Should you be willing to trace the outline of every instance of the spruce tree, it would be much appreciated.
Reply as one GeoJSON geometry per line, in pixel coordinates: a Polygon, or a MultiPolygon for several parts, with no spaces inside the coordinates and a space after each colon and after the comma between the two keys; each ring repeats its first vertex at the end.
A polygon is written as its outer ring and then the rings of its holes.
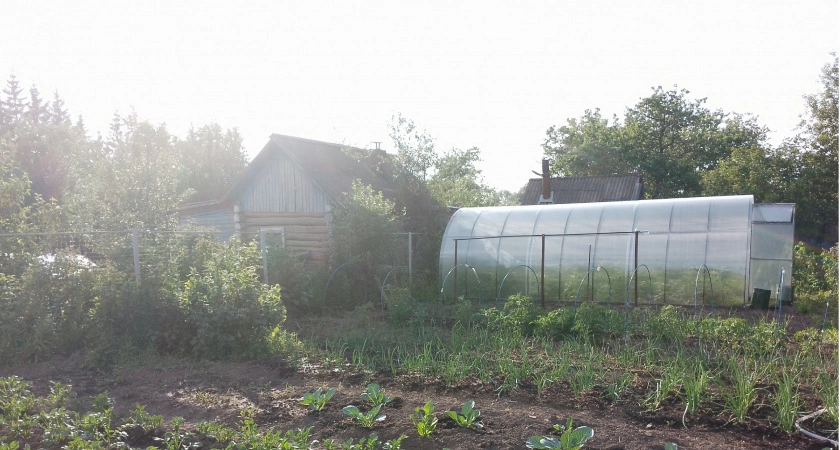
{"type": "Polygon", "coordinates": [[[60,97],[57,90],[54,93],[54,97],[49,109],[50,124],[55,125],[71,125],[70,117],[67,111],[64,107],[64,101],[60,97]]]}

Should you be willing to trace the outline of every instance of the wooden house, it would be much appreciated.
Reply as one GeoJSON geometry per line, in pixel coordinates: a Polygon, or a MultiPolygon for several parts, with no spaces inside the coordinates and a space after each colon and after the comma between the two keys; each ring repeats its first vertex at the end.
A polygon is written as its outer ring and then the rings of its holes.
{"type": "Polygon", "coordinates": [[[313,260],[326,261],[331,232],[330,227],[333,212],[339,208],[345,195],[351,191],[352,181],[359,180],[388,195],[392,191],[390,179],[371,161],[385,161],[384,151],[366,151],[336,144],[289,136],[273,134],[268,142],[229,191],[218,201],[187,204],[179,208],[179,223],[216,229],[220,240],[238,237],[244,241],[256,238],[263,232],[281,236],[289,250],[313,260]]]}

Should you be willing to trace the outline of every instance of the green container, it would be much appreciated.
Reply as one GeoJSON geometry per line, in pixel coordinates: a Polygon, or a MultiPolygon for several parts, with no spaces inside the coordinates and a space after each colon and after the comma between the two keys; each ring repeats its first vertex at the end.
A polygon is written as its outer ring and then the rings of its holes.
{"type": "Polygon", "coordinates": [[[766,289],[754,288],[754,289],[751,301],[751,307],[754,309],[768,309],[770,299],[771,291],[766,289]]]}

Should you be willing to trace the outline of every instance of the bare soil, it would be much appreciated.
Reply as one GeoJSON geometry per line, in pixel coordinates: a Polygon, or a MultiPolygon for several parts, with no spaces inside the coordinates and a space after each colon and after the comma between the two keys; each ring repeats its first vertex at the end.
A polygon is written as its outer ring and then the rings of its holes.
{"type": "MultiPolygon", "coordinates": [[[[538,396],[535,387],[525,384],[517,391],[498,396],[492,387],[475,381],[453,388],[438,380],[408,376],[392,377],[388,374],[367,374],[317,367],[291,368],[276,360],[253,361],[244,363],[210,362],[193,363],[157,358],[139,362],[132,368],[119,368],[105,373],[85,367],[82,356],[77,355],[14,368],[0,368],[0,376],[17,375],[30,382],[34,394],[46,396],[53,381],[72,385],[79,407],[88,408],[94,396],[106,391],[114,399],[116,413],[126,418],[136,404],[144,405],[149,414],[162,414],[166,423],[176,416],[186,418],[184,429],[191,430],[199,421],[214,421],[235,427],[241,424],[240,411],[255,408],[255,420],[261,429],[290,430],[312,427],[311,438],[340,440],[357,439],[375,432],[382,441],[406,435],[402,449],[523,449],[527,440],[534,435],[552,435],[552,426],[573,417],[574,426],[586,425],[595,429],[595,435],[584,447],[594,449],[663,449],[666,443],[673,442],[686,449],[820,449],[826,446],[799,434],[788,435],[775,429],[769,420],[772,414],[768,407],[759,407],[748,423],[734,424],[726,417],[707,412],[690,416],[684,427],[682,423],[683,409],[675,402],[655,412],[647,412],[638,406],[643,392],[630,392],[627,398],[615,404],[601,398],[596,390],[577,399],[567,387],[555,384],[538,396]],[[360,394],[369,382],[377,382],[394,400],[382,409],[387,419],[366,430],[342,413],[342,407],[352,404],[362,407],[360,394]],[[440,423],[430,439],[418,436],[409,415],[429,400],[433,400],[440,423]],[[484,426],[482,432],[459,428],[442,411],[457,410],[468,400],[474,400],[484,426]],[[324,410],[315,414],[298,403],[303,395],[320,387],[334,387],[338,391],[324,410]]],[[[133,447],[153,444],[140,439],[130,443],[133,447]]]]}

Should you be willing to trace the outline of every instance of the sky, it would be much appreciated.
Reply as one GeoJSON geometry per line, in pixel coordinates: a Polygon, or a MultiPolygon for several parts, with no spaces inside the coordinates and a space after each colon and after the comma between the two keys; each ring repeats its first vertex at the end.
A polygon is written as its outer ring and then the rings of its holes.
{"type": "Polygon", "coordinates": [[[189,127],[214,123],[241,131],[248,156],[252,159],[274,133],[370,148],[378,141],[385,150],[394,151],[387,132],[393,116],[400,114],[434,137],[437,150],[480,148],[484,181],[495,188],[516,191],[539,171],[547,129],[598,107],[606,117],[622,114],[658,86],[690,90],[689,98],[706,98],[708,108],[756,116],[770,131],[772,144],[792,135],[805,109],[803,95],[820,92],[819,72],[839,46],[840,0],[778,0],[490,1],[269,1],[85,0],[75,1],[5,0],[0,31],[0,79],[14,74],[26,93],[34,84],[45,98],[57,91],[74,117],[81,114],[91,136],[105,135],[115,113],[126,115],[133,109],[140,119],[166,124],[169,132],[184,138],[189,127]]]}

